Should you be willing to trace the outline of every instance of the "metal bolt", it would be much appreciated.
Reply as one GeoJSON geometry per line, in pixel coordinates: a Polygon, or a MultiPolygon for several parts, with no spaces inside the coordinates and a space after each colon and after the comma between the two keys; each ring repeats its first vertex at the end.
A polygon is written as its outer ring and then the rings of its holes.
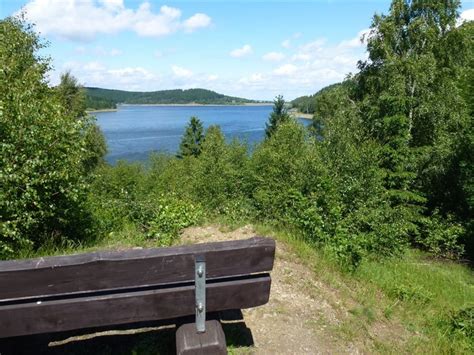
{"type": "Polygon", "coordinates": [[[203,275],[203,267],[201,266],[199,266],[197,273],[199,277],[202,277],[203,275]]]}
{"type": "Polygon", "coordinates": [[[197,308],[199,312],[202,312],[204,308],[203,309],[203,305],[200,301],[200,303],[198,303],[197,308]]]}

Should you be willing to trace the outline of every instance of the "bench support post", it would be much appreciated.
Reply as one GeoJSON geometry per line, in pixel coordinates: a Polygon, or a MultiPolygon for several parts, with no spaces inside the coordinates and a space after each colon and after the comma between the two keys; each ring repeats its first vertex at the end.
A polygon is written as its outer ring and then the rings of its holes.
{"type": "Polygon", "coordinates": [[[216,320],[205,321],[206,332],[198,333],[193,323],[184,324],[179,327],[176,333],[176,351],[177,355],[223,355],[227,354],[226,342],[224,333],[220,322],[216,320]]]}
{"type": "Polygon", "coordinates": [[[195,257],[195,304],[196,326],[196,330],[198,333],[202,333],[206,331],[205,325],[206,321],[206,265],[204,257],[205,256],[199,255],[195,257]]]}

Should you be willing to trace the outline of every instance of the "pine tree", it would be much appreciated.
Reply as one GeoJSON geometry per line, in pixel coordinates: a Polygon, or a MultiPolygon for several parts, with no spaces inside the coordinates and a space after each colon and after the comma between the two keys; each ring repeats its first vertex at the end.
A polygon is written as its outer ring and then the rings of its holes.
{"type": "Polygon", "coordinates": [[[285,105],[285,101],[281,95],[278,95],[274,101],[273,112],[270,114],[269,121],[266,125],[266,131],[265,129],[266,138],[270,138],[276,130],[279,125],[290,120],[290,116],[287,112],[285,105]]]}
{"type": "Polygon", "coordinates": [[[180,144],[180,148],[177,156],[181,158],[188,156],[192,156],[196,157],[200,155],[202,148],[201,146],[204,139],[204,131],[202,122],[196,117],[191,117],[188,125],[186,128],[185,133],[180,144]]]}

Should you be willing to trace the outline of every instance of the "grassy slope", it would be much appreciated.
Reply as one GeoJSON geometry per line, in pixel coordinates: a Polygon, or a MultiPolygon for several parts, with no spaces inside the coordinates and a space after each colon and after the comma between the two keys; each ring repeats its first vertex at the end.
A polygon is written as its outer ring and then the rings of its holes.
{"type": "Polygon", "coordinates": [[[264,235],[272,234],[288,243],[293,249],[297,256],[313,269],[318,279],[329,284],[340,291],[343,299],[356,301],[357,306],[350,310],[353,315],[333,330],[336,335],[352,341],[367,343],[372,351],[388,353],[451,353],[466,354],[474,352],[474,340],[472,332],[472,317],[465,320],[466,328],[454,330],[451,324],[451,317],[461,308],[474,306],[474,273],[466,266],[447,261],[434,260],[416,250],[411,250],[401,259],[386,260],[385,262],[370,261],[363,264],[354,274],[341,272],[333,263],[303,241],[299,240],[292,235],[284,232],[275,233],[272,228],[261,226],[258,231],[264,235]],[[380,337],[371,334],[371,326],[374,322],[381,325],[388,324],[388,336],[382,337],[386,341],[379,341],[380,337]],[[398,323],[401,327],[392,326],[398,323]]]}

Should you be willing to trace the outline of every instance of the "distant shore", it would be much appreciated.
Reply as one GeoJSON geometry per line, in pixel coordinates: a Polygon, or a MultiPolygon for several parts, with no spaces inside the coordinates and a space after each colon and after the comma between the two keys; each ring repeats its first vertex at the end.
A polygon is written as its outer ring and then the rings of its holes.
{"type": "Polygon", "coordinates": [[[185,106],[192,106],[190,107],[199,106],[271,106],[274,104],[272,103],[247,103],[225,104],[208,104],[192,103],[189,103],[185,104],[121,104],[117,106],[159,106],[157,107],[164,106],[174,106],[178,107],[185,106]]]}
{"type": "Polygon", "coordinates": [[[313,119],[313,114],[304,113],[296,111],[297,112],[290,112],[290,115],[293,117],[304,119],[311,120],[313,119]]]}
{"type": "Polygon", "coordinates": [[[90,113],[107,112],[115,112],[119,109],[115,108],[116,109],[109,108],[111,109],[98,109],[90,110],[86,110],[86,113],[90,113]]]}
{"type": "Polygon", "coordinates": [[[274,103],[250,103],[228,104],[208,104],[190,103],[185,104],[118,104],[116,109],[104,109],[90,110],[86,110],[87,113],[113,112],[116,112],[120,106],[128,106],[151,107],[167,107],[165,106],[172,107],[197,107],[204,106],[202,107],[213,106],[219,107],[232,106],[251,106],[255,107],[264,106],[272,106],[274,103]]]}

